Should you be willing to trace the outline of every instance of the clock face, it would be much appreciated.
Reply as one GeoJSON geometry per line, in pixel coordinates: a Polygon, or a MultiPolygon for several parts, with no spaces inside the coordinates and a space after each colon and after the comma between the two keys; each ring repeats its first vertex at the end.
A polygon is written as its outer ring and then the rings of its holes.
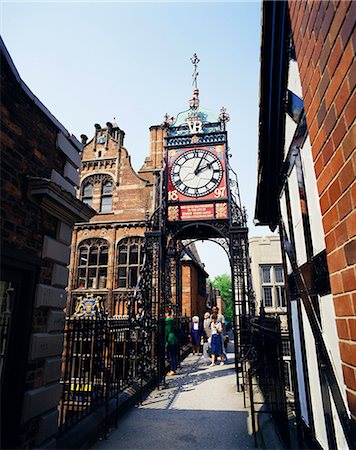
{"type": "Polygon", "coordinates": [[[191,197],[199,197],[206,196],[219,186],[223,176],[223,168],[219,158],[209,151],[196,149],[198,150],[189,150],[183,153],[177,158],[173,164],[170,174],[171,181],[174,187],[183,195],[191,197]]]}

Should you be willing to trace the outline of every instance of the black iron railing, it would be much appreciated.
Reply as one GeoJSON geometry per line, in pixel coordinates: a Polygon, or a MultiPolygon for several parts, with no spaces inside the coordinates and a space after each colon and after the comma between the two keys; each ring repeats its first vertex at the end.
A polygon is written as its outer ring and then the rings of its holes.
{"type": "Polygon", "coordinates": [[[129,385],[137,370],[137,357],[131,357],[134,353],[135,340],[131,338],[130,327],[127,319],[106,319],[89,316],[91,317],[69,318],[66,321],[63,358],[62,363],[62,394],[59,406],[59,426],[60,430],[71,425],[101,406],[109,399],[117,395],[129,385]]]}
{"type": "MultiPolygon", "coordinates": [[[[141,398],[144,386],[150,382],[157,382],[165,375],[166,363],[164,341],[164,318],[160,328],[157,320],[150,319],[150,326],[142,326],[141,319],[133,321],[126,318],[89,317],[74,317],[66,319],[61,381],[62,387],[62,392],[59,404],[59,432],[64,431],[100,407],[104,406],[108,407],[110,401],[115,398],[118,404],[119,395],[127,388],[134,385],[141,393],[141,398]],[[159,328],[163,329],[162,338],[158,340],[159,328]]],[[[181,338],[178,353],[178,360],[185,356],[184,350],[187,346],[188,326],[188,318],[183,318],[178,320],[181,338]]],[[[105,425],[105,434],[108,429],[105,425]]]]}
{"type": "Polygon", "coordinates": [[[280,321],[278,317],[260,317],[256,317],[251,320],[251,351],[250,356],[251,366],[248,372],[248,381],[251,405],[253,431],[256,432],[258,427],[255,422],[255,413],[259,410],[260,406],[265,405],[268,409],[259,411],[271,414],[282,439],[287,448],[289,448],[290,442],[290,435],[287,404],[282,343],[280,325],[280,321]]]}

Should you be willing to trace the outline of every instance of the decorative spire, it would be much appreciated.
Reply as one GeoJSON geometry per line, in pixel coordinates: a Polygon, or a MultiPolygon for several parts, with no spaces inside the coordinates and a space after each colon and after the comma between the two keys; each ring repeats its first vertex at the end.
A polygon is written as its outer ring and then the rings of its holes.
{"type": "Polygon", "coordinates": [[[192,80],[193,78],[192,84],[195,88],[196,90],[197,88],[197,77],[199,74],[197,70],[198,64],[200,62],[199,58],[198,58],[196,53],[194,53],[192,58],[190,58],[191,61],[194,66],[194,71],[192,75],[192,80]]]}
{"type": "Polygon", "coordinates": [[[174,124],[175,118],[173,116],[169,116],[169,115],[167,112],[164,116],[164,120],[161,125],[162,128],[168,128],[174,124]]]}
{"type": "Polygon", "coordinates": [[[196,53],[194,53],[193,58],[192,56],[191,61],[194,66],[194,71],[192,75],[193,81],[192,83],[194,87],[193,92],[193,96],[189,101],[189,105],[191,109],[195,111],[198,109],[199,105],[199,90],[197,87],[197,77],[199,74],[197,70],[198,64],[200,60],[199,59],[196,53]]]}
{"type": "Polygon", "coordinates": [[[223,106],[220,111],[219,118],[220,122],[222,122],[224,124],[229,121],[230,121],[230,116],[227,112],[226,108],[223,106]]]}

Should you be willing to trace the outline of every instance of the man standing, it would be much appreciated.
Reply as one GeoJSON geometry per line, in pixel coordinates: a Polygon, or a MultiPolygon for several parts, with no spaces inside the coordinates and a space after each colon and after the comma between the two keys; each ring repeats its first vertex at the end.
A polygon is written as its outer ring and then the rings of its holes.
{"type": "Polygon", "coordinates": [[[173,316],[173,309],[168,309],[166,313],[165,326],[165,345],[167,350],[167,354],[171,369],[168,373],[168,375],[176,375],[177,365],[177,346],[178,340],[177,342],[176,327],[176,322],[173,316]]]}

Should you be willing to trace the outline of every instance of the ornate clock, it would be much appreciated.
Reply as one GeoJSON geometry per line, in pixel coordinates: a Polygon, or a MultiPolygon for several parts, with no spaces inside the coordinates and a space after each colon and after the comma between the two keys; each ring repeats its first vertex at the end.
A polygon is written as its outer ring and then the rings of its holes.
{"type": "Polygon", "coordinates": [[[218,157],[210,151],[197,149],[193,149],[185,152],[178,157],[173,164],[170,173],[170,177],[172,185],[180,193],[186,196],[196,198],[205,196],[211,193],[219,186],[223,176],[223,167],[218,157]]]}
{"type": "Polygon", "coordinates": [[[179,148],[167,148],[168,195],[168,221],[189,220],[189,221],[202,220],[224,219],[228,218],[227,203],[226,172],[225,149],[224,144],[220,144],[202,146],[197,145],[193,147],[181,149],[179,148]]]}

